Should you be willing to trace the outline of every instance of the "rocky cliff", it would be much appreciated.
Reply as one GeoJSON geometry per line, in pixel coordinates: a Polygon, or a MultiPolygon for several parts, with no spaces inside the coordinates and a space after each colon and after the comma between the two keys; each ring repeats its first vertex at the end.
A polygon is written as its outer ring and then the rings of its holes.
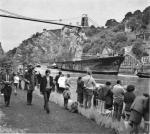
{"type": "Polygon", "coordinates": [[[148,7],[142,12],[138,10],[133,13],[130,12],[126,14],[124,20],[123,18],[122,22],[118,22],[113,19],[108,20],[106,23],[107,28],[90,26],[89,28],[83,29],[69,28],[65,27],[61,29],[49,30],[43,29],[43,33],[37,33],[33,35],[29,38],[23,41],[22,42],[18,47],[11,50],[6,54],[9,57],[13,60],[14,64],[25,64],[29,63],[48,62],[60,61],[69,60],[81,59],[85,53],[95,54],[100,53],[100,55],[105,47],[106,47],[113,50],[115,52],[120,52],[123,47],[128,46],[134,44],[134,42],[137,42],[136,35],[138,33],[148,31],[150,30],[149,25],[150,27],[150,7],[148,7]]]}

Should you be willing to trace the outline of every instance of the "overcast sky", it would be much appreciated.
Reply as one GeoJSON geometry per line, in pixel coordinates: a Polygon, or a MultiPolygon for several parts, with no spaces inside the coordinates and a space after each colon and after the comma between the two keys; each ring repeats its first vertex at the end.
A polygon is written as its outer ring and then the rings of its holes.
{"type": "MultiPolygon", "coordinates": [[[[150,0],[0,0],[0,9],[4,9],[24,16],[30,17],[50,20],[61,19],[66,19],[65,23],[73,22],[74,23],[80,21],[80,17],[84,14],[88,14],[89,17],[101,26],[104,26],[106,21],[109,19],[113,18],[117,20],[117,21],[121,21],[124,17],[125,14],[130,11],[133,12],[139,8],[142,12],[149,4],[150,6],[150,0]]],[[[10,19],[6,18],[0,18],[0,41],[4,50],[7,51],[17,46],[24,40],[28,38],[33,34],[37,32],[42,32],[43,28],[50,29],[58,28],[58,26],[49,24],[19,20],[10,19]]],[[[0,12],[1,15],[3,13],[1,12],[0,12]]]]}

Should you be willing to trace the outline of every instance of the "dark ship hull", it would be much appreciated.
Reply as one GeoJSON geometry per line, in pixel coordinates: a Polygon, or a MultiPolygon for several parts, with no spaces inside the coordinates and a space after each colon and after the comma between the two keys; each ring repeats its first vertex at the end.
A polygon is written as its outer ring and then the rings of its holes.
{"type": "Polygon", "coordinates": [[[142,69],[138,71],[137,76],[141,78],[150,78],[150,65],[145,65],[141,68],[142,69]]]}
{"type": "Polygon", "coordinates": [[[64,70],[65,71],[69,71],[85,73],[88,70],[86,69],[90,69],[93,73],[100,74],[108,74],[117,75],[119,71],[120,66],[124,59],[124,57],[122,56],[117,56],[113,57],[110,57],[96,58],[85,60],[68,61],[60,62],[56,62],[56,63],[58,67],[58,69],[64,70]]]}
{"type": "Polygon", "coordinates": [[[150,78],[150,73],[138,72],[137,75],[138,77],[143,78],[150,78]]]}

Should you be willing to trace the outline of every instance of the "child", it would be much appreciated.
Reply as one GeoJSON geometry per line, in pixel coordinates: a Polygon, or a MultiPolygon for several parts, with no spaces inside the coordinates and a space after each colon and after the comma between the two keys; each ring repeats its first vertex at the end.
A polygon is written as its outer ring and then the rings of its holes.
{"type": "Polygon", "coordinates": [[[68,109],[68,100],[70,99],[71,93],[69,90],[69,88],[66,88],[63,93],[64,101],[64,105],[65,109],[68,109]]]}

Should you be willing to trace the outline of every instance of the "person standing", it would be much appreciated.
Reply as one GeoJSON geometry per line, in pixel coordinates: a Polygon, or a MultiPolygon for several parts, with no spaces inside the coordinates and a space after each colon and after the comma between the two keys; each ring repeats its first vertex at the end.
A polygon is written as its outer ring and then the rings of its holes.
{"type": "Polygon", "coordinates": [[[68,101],[71,97],[71,93],[69,89],[70,88],[66,88],[63,93],[64,101],[64,105],[65,109],[68,109],[68,101]]]}
{"type": "Polygon", "coordinates": [[[144,95],[140,96],[137,96],[134,101],[132,105],[131,106],[131,111],[129,121],[129,123],[132,127],[131,132],[129,133],[133,134],[133,133],[137,134],[139,133],[138,128],[140,124],[144,113],[147,105],[147,101],[148,99],[147,95],[142,94],[144,95]]]}
{"type": "Polygon", "coordinates": [[[134,85],[128,85],[126,91],[127,91],[124,95],[125,109],[124,108],[125,115],[125,119],[128,120],[130,115],[131,110],[130,109],[133,102],[135,98],[136,97],[134,93],[135,87],[134,85]]]}
{"type": "Polygon", "coordinates": [[[107,81],[105,84],[104,88],[103,86],[104,92],[104,97],[105,105],[105,109],[107,109],[112,110],[113,102],[113,94],[111,90],[112,90],[111,83],[112,82],[107,81]]]}
{"type": "Polygon", "coordinates": [[[31,65],[28,70],[28,73],[25,74],[25,80],[24,78],[27,88],[27,105],[32,105],[32,98],[33,94],[32,96],[36,83],[36,78],[34,73],[34,69],[31,65]]]}
{"type": "Polygon", "coordinates": [[[38,71],[36,74],[37,82],[38,88],[40,88],[41,79],[42,79],[41,73],[38,71]]]}
{"type": "Polygon", "coordinates": [[[40,92],[43,94],[44,98],[44,111],[45,109],[48,114],[49,114],[50,111],[48,101],[49,103],[50,94],[53,88],[54,88],[53,78],[54,77],[50,76],[51,71],[50,73],[50,70],[46,70],[45,72],[45,76],[42,78],[40,86],[40,92]]]}
{"type": "Polygon", "coordinates": [[[11,71],[7,68],[6,71],[7,72],[2,75],[2,82],[4,85],[3,91],[4,95],[4,99],[5,105],[7,108],[10,104],[10,100],[12,91],[13,75],[9,72],[11,71]]]}
{"type": "Polygon", "coordinates": [[[113,97],[114,111],[113,118],[118,120],[119,121],[120,121],[122,113],[123,105],[124,97],[124,93],[125,93],[124,89],[122,85],[122,82],[119,80],[117,80],[117,84],[113,87],[112,91],[113,93],[113,97]]]}
{"type": "Polygon", "coordinates": [[[59,88],[59,93],[63,93],[66,88],[66,78],[62,73],[58,80],[59,88]]]}
{"type": "Polygon", "coordinates": [[[19,87],[19,80],[20,80],[18,75],[17,74],[16,72],[14,75],[14,85],[15,87],[14,94],[17,95],[17,91],[19,87]]]}
{"type": "Polygon", "coordinates": [[[77,96],[77,101],[79,102],[80,106],[83,106],[83,93],[84,83],[82,79],[82,77],[78,77],[77,82],[77,91],[76,89],[77,96]]]}
{"type": "Polygon", "coordinates": [[[84,107],[86,108],[90,108],[91,106],[91,102],[93,94],[93,92],[96,88],[96,83],[93,77],[92,78],[92,73],[89,69],[89,71],[87,71],[87,75],[83,77],[82,78],[84,82],[84,86],[85,86],[83,91],[84,99],[84,107]]]}
{"type": "Polygon", "coordinates": [[[57,76],[56,74],[55,81],[56,87],[56,91],[59,92],[59,87],[58,80],[62,73],[63,72],[59,72],[57,76]]]}

